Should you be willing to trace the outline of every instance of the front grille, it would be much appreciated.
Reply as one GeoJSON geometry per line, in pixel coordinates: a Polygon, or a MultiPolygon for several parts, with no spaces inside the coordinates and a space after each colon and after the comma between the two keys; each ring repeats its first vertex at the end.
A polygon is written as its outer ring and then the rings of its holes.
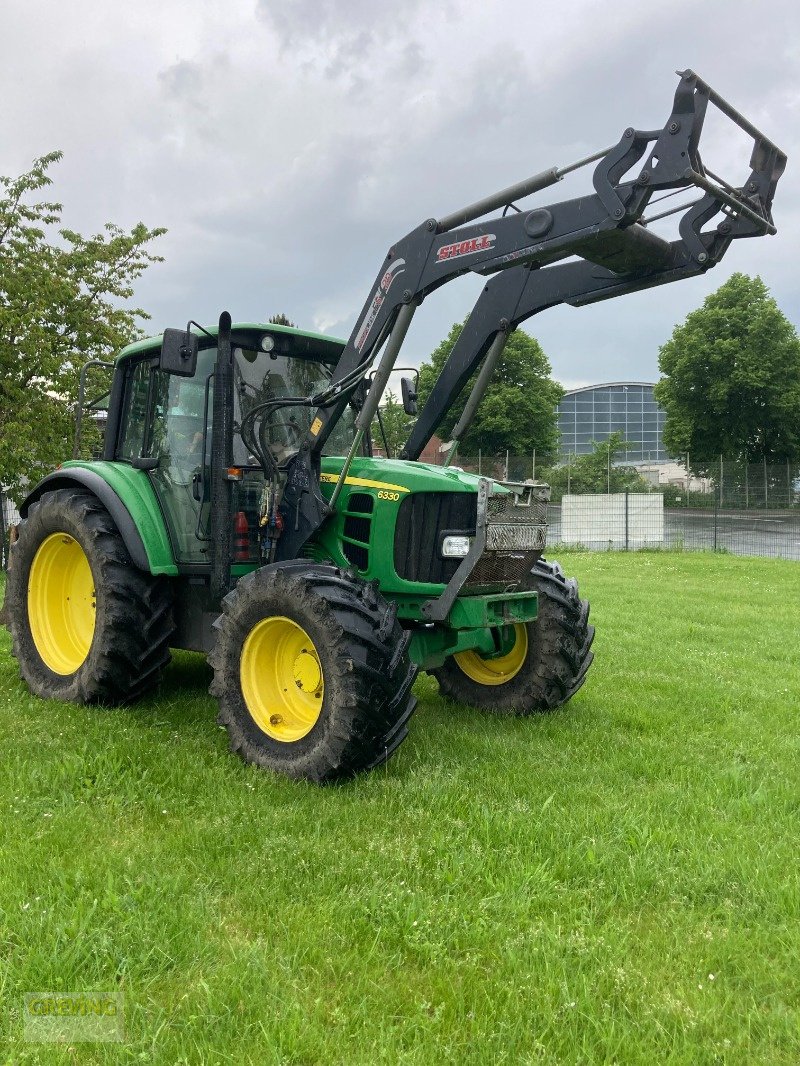
{"type": "Polygon", "coordinates": [[[344,521],[343,532],[345,537],[351,538],[367,544],[369,543],[371,528],[371,519],[366,517],[358,517],[346,514],[344,521]]]}
{"type": "MultiPolygon", "coordinates": [[[[477,534],[477,493],[413,493],[405,498],[399,509],[395,533],[394,552],[395,568],[398,575],[408,581],[448,584],[462,560],[441,558],[442,539],[445,533],[477,534]]],[[[465,582],[464,591],[471,592],[505,589],[515,586],[527,577],[545,547],[548,491],[545,487],[534,486],[527,495],[530,503],[520,507],[514,493],[490,495],[487,502],[486,547],[465,582]]]]}
{"type": "Polygon", "coordinates": [[[397,575],[408,581],[446,584],[456,571],[461,559],[443,559],[440,553],[442,532],[447,531],[458,532],[474,536],[476,530],[477,510],[477,495],[472,493],[434,492],[418,492],[407,496],[400,505],[395,529],[394,550],[394,562],[397,575]]]}
{"type": "Polygon", "coordinates": [[[365,572],[369,569],[369,547],[371,539],[371,528],[374,500],[371,495],[362,493],[353,493],[347,498],[341,546],[344,557],[360,571],[365,572]]]}

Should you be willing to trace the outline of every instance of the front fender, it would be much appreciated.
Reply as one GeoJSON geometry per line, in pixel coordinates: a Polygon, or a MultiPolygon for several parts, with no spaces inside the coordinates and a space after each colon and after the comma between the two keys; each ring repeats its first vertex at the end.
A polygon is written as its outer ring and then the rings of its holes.
{"type": "Polygon", "coordinates": [[[27,497],[19,509],[21,517],[25,518],[31,505],[47,492],[62,488],[79,487],[92,492],[106,508],[117,527],[133,563],[138,569],[157,575],[177,576],[178,572],[165,525],[155,494],[146,473],[123,463],[99,462],[70,462],[43,479],[27,497]]]}

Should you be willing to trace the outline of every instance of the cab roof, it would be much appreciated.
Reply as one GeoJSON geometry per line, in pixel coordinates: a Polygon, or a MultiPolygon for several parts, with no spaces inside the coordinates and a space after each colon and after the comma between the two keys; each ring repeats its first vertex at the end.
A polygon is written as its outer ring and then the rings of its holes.
{"type": "MultiPolygon", "coordinates": [[[[291,327],[270,323],[243,322],[232,324],[232,344],[241,346],[245,342],[253,342],[253,347],[260,348],[260,337],[266,334],[284,338],[284,343],[280,346],[283,354],[308,357],[323,361],[330,362],[337,360],[346,342],[340,339],[291,327]],[[284,349],[287,340],[289,345],[284,349]]],[[[142,354],[156,354],[161,350],[162,336],[158,335],[136,341],[124,347],[117,357],[117,363],[142,354]]],[[[204,327],[202,331],[192,326],[192,332],[197,334],[202,338],[207,335],[216,338],[218,334],[218,325],[204,327]]]]}

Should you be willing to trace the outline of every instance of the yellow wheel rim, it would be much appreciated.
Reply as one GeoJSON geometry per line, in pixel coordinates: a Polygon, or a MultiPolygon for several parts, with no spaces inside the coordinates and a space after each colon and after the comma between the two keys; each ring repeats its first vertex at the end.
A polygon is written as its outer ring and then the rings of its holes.
{"type": "Polygon", "coordinates": [[[514,624],[514,644],[506,654],[491,658],[486,658],[473,649],[454,654],[454,660],[465,675],[478,684],[489,686],[498,686],[506,683],[518,674],[525,662],[528,651],[528,634],[526,624],[514,624]]]}
{"type": "Polygon", "coordinates": [[[247,709],[257,726],[272,739],[288,743],[295,742],[309,733],[320,716],[324,694],[324,677],[318,654],[312,641],[304,629],[288,617],[276,616],[259,621],[249,633],[242,647],[240,666],[241,689],[247,709]]]}
{"type": "Polygon", "coordinates": [[[88,560],[79,543],[68,534],[59,532],[50,535],[42,542],[35,555],[30,569],[28,587],[28,617],[34,644],[45,665],[56,674],[69,675],[78,670],[88,656],[94,635],[96,616],[96,596],[94,580],[88,560]]]}

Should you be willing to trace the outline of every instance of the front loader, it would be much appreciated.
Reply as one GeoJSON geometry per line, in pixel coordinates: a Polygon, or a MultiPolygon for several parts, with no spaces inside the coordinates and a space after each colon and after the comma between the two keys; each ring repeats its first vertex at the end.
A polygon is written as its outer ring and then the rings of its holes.
{"type": "Polygon", "coordinates": [[[536,312],[561,303],[576,306],[701,274],[719,262],[734,239],[775,232],[770,206],[786,157],[693,72],[685,71],[665,125],[653,131],[625,130],[618,143],[570,167],[546,171],[444,218],[426,220],[389,250],[348,342],[275,324],[233,323],[226,312],[213,329],[192,324],[125,347],[113,367],[103,458],[90,462],[74,459],[43,479],[25,500],[7,581],[6,614],[23,680],[40,697],[106,704],[131,702],[155,687],[173,647],[205,652],[215,670],[212,688],[233,749],[245,760],[293,777],[324,783],[384,764],[405,738],[415,702],[411,690],[418,669],[433,672],[446,696],[498,713],[531,714],[559,707],[581,686],[592,659],[588,606],[557,564],[544,561],[548,487],[507,484],[465,473],[451,464],[512,329],[536,312]],[[397,460],[373,457],[369,430],[418,304],[435,289],[469,270],[491,276],[397,460]],[[734,186],[705,168],[698,147],[708,105],[713,105],[753,140],[749,172],[734,186]],[[422,463],[417,458],[466,383],[481,367],[442,468],[422,463]],[[541,207],[520,208],[515,203],[593,162],[593,193],[541,207]],[[699,199],[647,217],[655,196],[697,189],[699,199]],[[677,239],[666,240],[651,225],[672,212],[681,215],[677,239]]]}

